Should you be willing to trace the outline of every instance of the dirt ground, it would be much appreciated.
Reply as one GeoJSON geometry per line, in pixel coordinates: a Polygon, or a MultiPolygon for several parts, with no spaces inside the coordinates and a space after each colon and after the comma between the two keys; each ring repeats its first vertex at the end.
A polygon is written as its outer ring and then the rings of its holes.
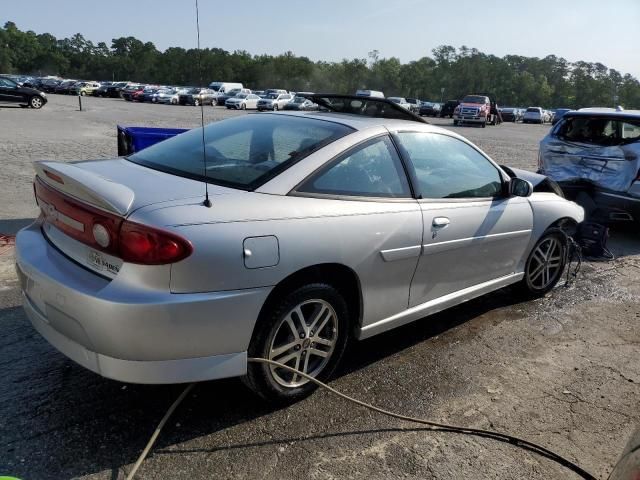
{"type": "MultiPolygon", "coordinates": [[[[517,435],[551,448],[605,480],[640,418],[640,235],[637,228],[613,229],[610,246],[618,258],[612,262],[585,262],[575,284],[559,287],[542,299],[521,303],[508,288],[351,346],[332,386],[352,396],[401,413],[464,426],[492,429],[517,435]]],[[[198,384],[164,429],[153,452],[139,471],[137,479],[282,478],[342,479],[346,478],[485,479],[567,479],[579,477],[547,459],[494,440],[426,430],[364,410],[322,391],[289,408],[273,409],[252,395],[235,379],[198,384]]],[[[145,386],[125,384],[101,378],[64,358],[33,330],[23,312],[10,248],[0,250],[0,473],[28,479],[123,479],[164,413],[184,386],[145,386]]],[[[200,117],[198,108],[128,103],[120,100],[85,98],[83,112],[77,111],[77,98],[52,95],[42,111],[0,107],[0,233],[13,234],[37,214],[33,198],[31,161],[39,159],[72,160],[116,156],[115,124],[197,127],[200,117]]],[[[535,170],[538,143],[549,126],[506,124],[490,128],[454,127],[502,164],[535,170]]],[[[206,107],[207,122],[237,114],[221,108],[206,107]]],[[[453,129],[449,120],[433,121],[453,129]]]]}

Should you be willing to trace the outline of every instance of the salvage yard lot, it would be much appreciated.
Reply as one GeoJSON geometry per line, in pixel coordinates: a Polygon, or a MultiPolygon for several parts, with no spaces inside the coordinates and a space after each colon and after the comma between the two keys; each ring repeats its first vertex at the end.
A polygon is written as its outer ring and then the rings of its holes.
{"type": "MultiPolygon", "coordinates": [[[[606,478],[640,417],[640,234],[628,228],[614,230],[611,246],[618,259],[611,263],[585,262],[576,283],[567,289],[561,285],[545,298],[521,303],[508,288],[350,347],[333,387],[353,396],[401,413],[459,425],[498,430],[517,435],[546,446],[577,463],[600,478],[606,478]]],[[[197,479],[202,478],[464,478],[481,479],[578,478],[550,461],[491,440],[430,431],[364,411],[322,391],[286,409],[273,409],[251,395],[236,379],[198,384],[165,428],[151,456],[144,463],[137,478],[197,479]]],[[[20,296],[9,249],[0,259],[0,472],[28,479],[64,478],[123,479],[164,412],[183,387],[128,385],[104,379],[69,361],[34,333],[20,306],[20,296]]],[[[50,95],[48,104],[40,111],[0,107],[0,192],[0,234],[11,234],[37,215],[31,184],[33,174],[30,162],[39,159],[72,160],[116,156],[116,124],[173,127],[197,127],[200,122],[199,108],[131,103],[115,99],[83,98],[84,111],[79,113],[76,97],[50,95]]],[[[468,137],[501,164],[535,170],[539,140],[547,133],[549,126],[509,124],[485,128],[453,127],[450,120],[430,119],[468,137]]],[[[205,106],[205,122],[245,113],[205,106]]]]}

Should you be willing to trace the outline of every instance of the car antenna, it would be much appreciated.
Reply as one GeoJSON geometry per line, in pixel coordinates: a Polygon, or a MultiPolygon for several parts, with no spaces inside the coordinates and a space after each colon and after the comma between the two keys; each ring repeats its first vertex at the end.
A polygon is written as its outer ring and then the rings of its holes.
{"type": "MultiPolygon", "coordinates": [[[[209,198],[208,192],[207,169],[207,162],[205,145],[204,118],[204,105],[201,97],[200,102],[202,137],[202,154],[205,183],[205,198],[203,205],[209,208],[212,207],[212,203],[209,198]]],[[[196,14],[197,40],[199,82],[202,89],[203,85],[202,64],[201,57],[202,55],[200,45],[199,13],[198,0],[195,0],[196,14]]]]}

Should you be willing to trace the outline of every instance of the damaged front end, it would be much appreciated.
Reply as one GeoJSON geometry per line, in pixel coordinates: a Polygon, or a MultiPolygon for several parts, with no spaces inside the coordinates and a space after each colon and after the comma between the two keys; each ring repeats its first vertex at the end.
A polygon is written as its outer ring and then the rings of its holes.
{"type": "Polygon", "coordinates": [[[539,172],[549,177],[558,183],[567,197],[580,203],[591,216],[608,221],[627,221],[640,220],[640,112],[590,111],[569,112],[540,143],[539,160],[539,172]]]}

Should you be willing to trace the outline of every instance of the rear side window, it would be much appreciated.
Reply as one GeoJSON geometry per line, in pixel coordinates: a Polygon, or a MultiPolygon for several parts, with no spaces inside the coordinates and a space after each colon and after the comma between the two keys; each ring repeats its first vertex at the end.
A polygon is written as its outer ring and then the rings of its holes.
{"type": "Polygon", "coordinates": [[[441,199],[456,198],[482,198],[497,197],[502,194],[502,178],[497,168],[485,157],[475,149],[461,140],[441,134],[404,132],[398,134],[399,143],[410,159],[414,168],[420,192],[423,198],[441,199]]]}
{"type": "Polygon", "coordinates": [[[387,136],[374,139],[356,147],[323,169],[297,189],[300,192],[345,196],[376,197],[407,198],[411,196],[410,190],[407,178],[395,148],[387,136]]]}
{"type": "Polygon", "coordinates": [[[636,121],[621,119],[592,116],[574,116],[576,117],[566,118],[557,131],[557,135],[561,138],[572,142],[585,143],[604,146],[614,146],[634,142],[640,140],[640,120],[636,121]]]}
{"type": "Polygon", "coordinates": [[[130,156],[128,160],[152,168],[181,176],[242,189],[253,189],[260,185],[316,150],[354,131],[349,127],[329,121],[279,115],[262,115],[254,114],[212,123],[204,128],[206,160],[206,177],[204,171],[202,129],[197,128],[156,144],[130,156]]]}

